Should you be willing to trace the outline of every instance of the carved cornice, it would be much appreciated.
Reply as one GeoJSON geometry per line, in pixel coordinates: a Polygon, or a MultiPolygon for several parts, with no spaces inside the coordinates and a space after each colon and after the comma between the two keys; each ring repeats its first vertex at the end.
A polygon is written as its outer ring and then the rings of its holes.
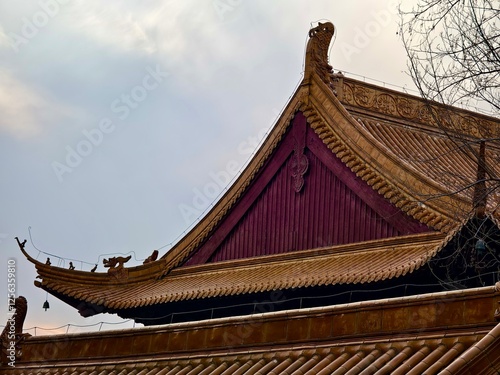
{"type": "Polygon", "coordinates": [[[379,87],[363,82],[350,79],[344,77],[336,86],[338,91],[342,92],[338,99],[344,104],[420,124],[449,131],[459,136],[463,135],[475,138],[487,139],[500,137],[500,122],[496,119],[453,107],[427,102],[418,97],[379,87]]]}

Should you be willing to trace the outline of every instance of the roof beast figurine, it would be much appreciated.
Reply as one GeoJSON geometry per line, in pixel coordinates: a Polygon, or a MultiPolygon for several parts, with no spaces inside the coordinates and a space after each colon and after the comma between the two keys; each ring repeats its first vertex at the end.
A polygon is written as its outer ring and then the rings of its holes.
{"type": "Polygon", "coordinates": [[[321,23],[319,22],[317,27],[313,28],[309,31],[309,40],[307,44],[305,62],[305,68],[304,79],[309,79],[313,69],[325,83],[329,84],[333,76],[333,71],[332,66],[328,64],[328,51],[330,43],[335,31],[335,27],[331,22],[321,23]]]}

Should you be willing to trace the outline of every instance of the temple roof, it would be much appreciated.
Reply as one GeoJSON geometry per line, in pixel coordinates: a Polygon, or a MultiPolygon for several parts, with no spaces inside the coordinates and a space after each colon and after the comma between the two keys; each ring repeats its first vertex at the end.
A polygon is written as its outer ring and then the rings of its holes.
{"type": "MultiPolygon", "coordinates": [[[[339,74],[331,74],[327,81],[312,71],[304,80],[292,97],[268,137],[247,167],[227,192],[196,226],[163,257],[167,263],[166,272],[186,261],[214,231],[250,187],[293,122],[297,112],[304,113],[308,124],[332,153],[360,178],[388,201],[405,213],[433,230],[448,233],[464,223],[473,213],[473,193],[477,175],[479,149],[481,140],[499,135],[500,123],[498,119],[455,108],[429,103],[417,97],[352,79],[339,74]]],[[[499,150],[497,146],[488,144],[485,157],[491,176],[499,175],[500,165],[494,161],[499,150]]],[[[490,194],[487,204],[487,214],[496,220],[498,195],[490,194]]]]}
{"type": "Polygon", "coordinates": [[[30,337],[22,343],[22,358],[18,359],[15,367],[2,367],[2,373],[6,375],[37,375],[48,374],[91,375],[132,374],[136,375],[181,374],[232,374],[359,374],[497,374],[500,369],[500,325],[495,321],[494,314],[499,296],[498,288],[492,286],[459,291],[435,293],[422,296],[406,297],[299,310],[276,312],[144,328],[102,332],[30,337]]]}
{"type": "MultiPolygon", "coordinates": [[[[500,121],[480,114],[427,102],[417,97],[352,79],[333,71],[328,64],[326,54],[334,26],[327,22],[311,30],[307,49],[304,79],[291,98],[269,135],[246,168],[224,195],[194,228],[157,261],[139,266],[111,268],[109,273],[92,273],[47,266],[26,255],[36,265],[40,280],[35,284],[76,306],[82,301],[98,304],[109,309],[129,308],[177,300],[242,294],[276,289],[349,283],[353,284],[384,280],[407,274],[422,266],[441,249],[474,211],[473,193],[478,171],[480,143],[499,135],[500,121]],[[426,228],[430,233],[413,232],[413,237],[401,236],[327,246],[317,246],[280,255],[269,255],[204,265],[189,265],[189,261],[197,255],[204,244],[223,235],[219,230],[234,210],[249,199],[255,199],[254,185],[277,160],[276,154],[299,116],[303,116],[311,132],[321,140],[321,153],[328,152],[330,157],[341,162],[352,176],[347,177],[367,185],[370,190],[412,221],[426,228]]],[[[488,143],[485,148],[485,165],[490,176],[500,174],[500,165],[493,162],[500,150],[488,143]]],[[[497,223],[497,194],[489,194],[485,213],[497,223]]],[[[295,168],[304,167],[303,175],[307,178],[306,167],[299,158],[295,168]]],[[[298,172],[295,182],[300,193],[302,175],[298,172]]],[[[298,151],[290,149],[294,156],[298,151]]]]}
{"type": "MultiPolygon", "coordinates": [[[[326,58],[334,26],[328,22],[310,30],[304,78],[265,141],[239,177],[201,221],[167,253],[142,265],[128,267],[126,258],[107,259],[108,273],[69,270],[38,262],[19,241],[21,251],[35,266],[39,275],[34,283],[79,310],[85,317],[106,311],[133,318],[142,323],[163,325],[130,330],[35,337],[20,337],[16,366],[1,368],[6,375],[70,374],[74,375],[157,374],[389,374],[497,374],[500,370],[499,285],[409,296],[404,283],[434,272],[425,267],[461,246],[460,258],[466,263],[465,276],[483,266],[476,260],[471,267],[469,254],[478,255],[475,221],[481,212],[481,227],[493,228],[491,256],[498,250],[498,197],[487,179],[498,174],[500,167],[495,161],[500,150],[486,140],[500,135],[500,120],[426,101],[417,97],[355,80],[333,71],[326,58]],[[230,309],[230,302],[254,303],[261,315],[235,309],[229,314],[179,323],[165,317],[210,308],[230,309]],[[350,293],[347,304],[336,297],[309,309],[302,306],[302,299],[323,297],[321,290],[350,293]],[[267,242],[253,241],[265,225],[273,224],[273,213],[282,227],[272,227],[264,237],[275,236],[275,249],[267,242]],[[374,294],[396,284],[405,288],[395,299],[374,294]],[[223,253],[224,240],[241,235],[242,240],[223,253]],[[320,239],[330,228],[351,232],[320,239]],[[300,308],[280,303],[296,299],[300,290],[300,308]],[[362,299],[350,297],[361,289],[362,299]],[[332,193],[332,184],[341,192],[332,193]]],[[[497,282],[498,267],[488,275],[497,282]]]]}

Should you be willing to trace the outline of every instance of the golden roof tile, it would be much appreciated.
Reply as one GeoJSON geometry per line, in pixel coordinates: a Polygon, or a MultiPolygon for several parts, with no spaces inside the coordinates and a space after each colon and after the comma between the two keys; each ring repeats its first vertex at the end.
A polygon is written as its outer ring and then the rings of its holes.
{"type": "Polygon", "coordinates": [[[121,309],[175,301],[260,292],[281,289],[322,285],[367,283],[389,279],[410,273],[421,267],[443,247],[447,238],[441,233],[426,233],[415,235],[311,250],[299,251],[294,253],[260,257],[252,262],[243,261],[229,261],[217,263],[217,269],[211,264],[178,268],[161,279],[129,285],[86,285],[69,279],[55,281],[46,278],[42,268],[38,270],[42,278],[40,285],[45,289],[93,303],[112,309],[121,309]]]}
{"type": "MultiPolygon", "coordinates": [[[[388,343],[367,340],[363,342],[324,344],[319,347],[306,350],[299,348],[272,348],[268,350],[256,350],[242,355],[232,352],[200,353],[200,357],[174,357],[161,359],[149,370],[147,359],[129,359],[128,362],[122,360],[110,365],[105,359],[95,365],[79,363],[69,365],[64,363],[40,364],[38,368],[23,365],[18,368],[4,370],[4,375],[67,374],[144,374],[151,375],[164,374],[218,374],[223,375],[246,374],[355,374],[387,374],[422,374],[426,373],[455,374],[462,373],[475,357],[466,362],[461,357],[457,358],[461,351],[467,347],[471,353],[480,337],[463,332],[459,343],[442,339],[401,337],[388,343]]],[[[492,363],[492,368],[486,373],[492,373],[496,365],[492,363]]]]}

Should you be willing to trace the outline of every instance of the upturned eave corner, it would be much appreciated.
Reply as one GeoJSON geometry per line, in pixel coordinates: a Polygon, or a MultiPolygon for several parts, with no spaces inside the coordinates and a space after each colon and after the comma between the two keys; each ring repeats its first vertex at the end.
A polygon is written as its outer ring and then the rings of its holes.
{"type": "Polygon", "coordinates": [[[42,263],[31,256],[29,254],[25,249],[25,247],[27,240],[25,239],[24,241],[20,241],[18,237],[15,237],[15,239],[17,243],[20,250],[26,258],[29,261],[35,265],[40,265],[44,264],[42,263]]]}
{"type": "Polygon", "coordinates": [[[108,269],[108,272],[100,272],[84,271],[72,268],[64,268],[52,265],[49,261],[45,263],[39,261],[30,255],[25,248],[26,244],[26,240],[21,242],[16,236],[16,240],[21,251],[28,261],[34,264],[38,275],[34,283],[38,287],[45,289],[54,289],[48,285],[56,285],[60,282],[66,283],[70,279],[72,284],[87,285],[110,285],[133,284],[156,279],[161,275],[165,266],[165,260],[161,259],[143,264],[138,266],[114,268],[108,269]]]}
{"type": "Polygon", "coordinates": [[[438,131],[442,128],[436,123],[436,115],[445,119],[444,128],[457,130],[453,124],[458,124],[458,134],[468,137],[492,138],[500,133],[497,119],[461,109],[428,102],[419,97],[405,93],[344,77],[341,73],[333,73],[333,68],[328,62],[328,49],[335,31],[333,24],[329,22],[320,24],[310,30],[306,52],[304,78],[301,86],[307,91],[300,109],[305,114],[310,125],[336,155],[354,172],[387,199],[412,217],[434,229],[446,232],[460,225],[464,216],[471,208],[471,202],[460,194],[451,194],[444,185],[417,170],[377,142],[358,121],[358,115],[371,117],[387,122],[400,124],[424,131],[438,131]]]}

